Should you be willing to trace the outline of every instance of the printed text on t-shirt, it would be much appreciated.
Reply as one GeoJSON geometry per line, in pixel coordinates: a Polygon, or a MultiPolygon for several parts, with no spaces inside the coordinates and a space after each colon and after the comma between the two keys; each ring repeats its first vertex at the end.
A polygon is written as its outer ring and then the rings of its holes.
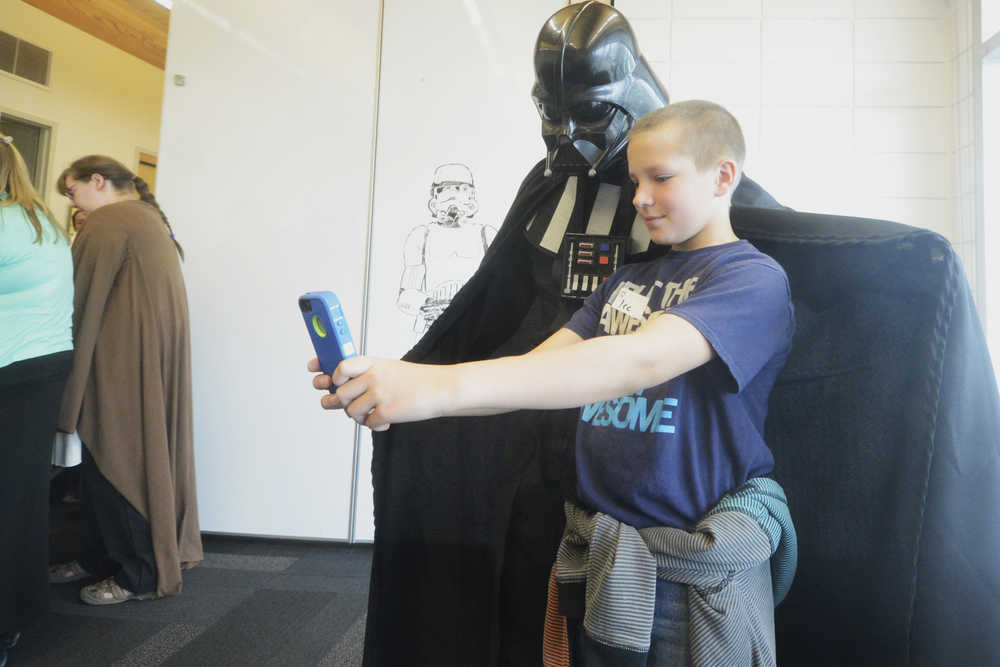
{"type": "Polygon", "coordinates": [[[673,424],[673,408],[678,406],[677,398],[667,397],[650,402],[642,395],[644,390],[631,395],[615,399],[596,402],[582,407],[580,419],[584,422],[590,422],[594,427],[608,426],[613,428],[648,433],[656,432],[670,434],[675,433],[676,428],[673,424]]]}
{"type": "Polygon", "coordinates": [[[682,282],[669,282],[665,284],[657,280],[650,286],[625,281],[620,284],[607,302],[603,306],[599,324],[602,330],[609,335],[625,334],[630,333],[646,322],[654,312],[649,304],[655,291],[662,289],[662,295],[656,312],[660,312],[670,307],[685,302],[692,294],[699,279],[696,275],[682,282]],[[625,297],[632,294],[640,296],[647,303],[641,315],[635,312],[635,308],[625,308],[626,304],[635,303],[636,299],[630,299],[625,297]]]}

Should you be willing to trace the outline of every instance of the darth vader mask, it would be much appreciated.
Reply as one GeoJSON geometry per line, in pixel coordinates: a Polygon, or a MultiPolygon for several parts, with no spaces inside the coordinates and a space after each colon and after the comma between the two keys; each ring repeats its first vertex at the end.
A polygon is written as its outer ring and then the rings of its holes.
{"type": "Polygon", "coordinates": [[[592,177],[622,154],[629,130],[641,116],[668,103],[667,94],[639,52],[632,29],[622,14],[610,6],[597,2],[585,2],[567,6],[551,16],[543,26],[537,39],[534,60],[536,79],[532,94],[542,121],[542,133],[547,149],[546,176],[555,172],[586,173],[592,177]]]}

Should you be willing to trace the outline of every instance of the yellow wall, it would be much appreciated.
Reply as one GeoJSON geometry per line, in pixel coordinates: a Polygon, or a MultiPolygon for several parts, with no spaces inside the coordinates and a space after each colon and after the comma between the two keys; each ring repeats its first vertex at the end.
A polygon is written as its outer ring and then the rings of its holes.
{"type": "Polygon", "coordinates": [[[47,187],[43,195],[60,222],[64,222],[69,202],[55,191],[55,180],[64,168],[76,158],[93,153],[109,154],[135,171],[140,150],[158,153],[164,78],[163,71],[83,32],[19,0],[0,0],[0,29],[52,52],[50,86],[46,88],[0,71],[0,111],[52,126],[47,187]]]}

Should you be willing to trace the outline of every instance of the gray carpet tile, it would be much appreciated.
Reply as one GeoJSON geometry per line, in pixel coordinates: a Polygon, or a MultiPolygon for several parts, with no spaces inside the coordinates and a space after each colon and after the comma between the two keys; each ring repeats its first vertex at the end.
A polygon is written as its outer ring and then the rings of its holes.
{"type": "MultiPolygon", "coordinates": [[[[80,603],[78,593],[85,581],[51,587],[51,613],[33,627],[25,629],[22,641],[10,654],[10,667],[119,667],[169,665],[187,667],[238,665],[301,666],[359,664],[362,651],[372,545],[363,545],[203,535],[206,562],[184,573],[183,594],[152,601],[132,601],[115,606],[93,607],[80,603]]],[[[53,553],[65,555],[64,561],[76,557],[81,547],[73,530],[78,508],[64,506],[54,513],[53,553]]]]}
{"type": "Polygon", "coordinates": [[[333,648],[321,660],[316,667],[358,667],[362,664],[365,627],[367,615],[363,614],[352,624],[333,648]]]}
{"type": "Polygon", "coordinates": [[[139,620],[119,619],[95,617],[71,617],[58,614],[49,614],[43,621],[26,630],[17,646],[9,651],[9,667],[107,667],[131,652],[162,630],[162,625],[139,620]]]}
{"type": "Polygon", "coordinates": [[[167,626],[114,662],[110,667],[154,667],[158,666],[200,634],[205,629],[199,626],[182,624],[173,624],[167,626]]]}
{"type": "MultiPolygon", "coordinates": [[[[336,594],[322,592],[284,591],[261,590],[256,592],[241,605],[230,612],[162,664],[171,667],[183,667],[193,665],[211,665],[215,667],[258,665],[287,654],[291,648],[302,643],[305,635],[312,627],[310,623],[321,611],[336,600],[336,594]]],[[[290,665],[297,663],[285,662],[290,665]]]]}
{"type": "Polygon", "coordinates": [[[326,656],[340,648],[341,653],[353,652],[359,654],[363,654],[363,630],[359,640],[356,636],[345,644],[345,637],[357,623],[357,619],[364,614],[364,601],[347,599],[339,594],[336,599],[330,603],[296,630],[295,634],[289,637],[283,650],[262,663],[266,667],[311,666],[319,664],[326,656]]]}
{"type": "Polygon", "coordinates": [[[283,540],[267,538],[250,538],[235,536],[203,534],[203,545],[205,552],[245,555],[288,557],[296,558],[311,552],[318,544],[334,548],[340,547],[340,543],[322,543],[314,541],[292,540],[283,540]]]}
{"type": "Polygon", "coordinates": [[[275,590],[337,592],[349,596],[367,600],[369,579],[360,577],[332,577],[320,575],[296,574],[282,574],[271,579],[264,588],[275,590]]]}
{"type": "Polygon", "coordinates": [[[296,574],[300,573],[319,574],[330,576],[350,576],[369,577],[371,572],[372,546],[348,546],[344,545],[335,547],[327,546],[318,546],[302,556],[284,572],[288,574],[296,574]]]}
{"type": "Polygon", "coordinates": [[[204,560],[195,568],[210,568],[268,572],[280,572],[287,569],[299,559],[296,557],[222,553],[206,552],[204,560]]]}
{"type": "Polygon", "coordinates": [[[90,606],[79,601],[79,584],[65,584],[53,587],[54,595],[49,599],[52,612],[69,616],[80,616],[127,620],[137,618],[162,625],[181,624],[210,625],[253,595],[255,589],[246,587],[235,588],[203,586],[197,587],[186,587],[182,595],[144,601],[130,601],[122,604],[109,606],[90,606]]]}
{"type": "Polygon", "coordinates": [[[205,568],[200,565],[183,573],[184,585],[183,593],[218,588],[243,588],[253,590],[267,587],[268,583],[280,575],[280,572],[266,571],[251,571],[216,568],[205,568]]]}

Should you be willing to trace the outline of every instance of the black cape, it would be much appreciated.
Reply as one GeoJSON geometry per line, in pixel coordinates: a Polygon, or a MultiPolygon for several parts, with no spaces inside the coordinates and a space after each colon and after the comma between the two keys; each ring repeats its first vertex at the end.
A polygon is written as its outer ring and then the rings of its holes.
{"type": "Polygon", "coordinates": [[[885,221],[791,212],[733,208],[733,229],[782,264],[789,276],[798,327],[790,356],[771,396],[765,436],[776,458],[775,476],[786,489],[799,540],[798,574],[788,596],[775,613],[779,665],[1000,665],[1000,571],[996,559],[1000,549],[1000,398],[981,327],[962,267],[949,242],[935,233],[885,221]]]}

